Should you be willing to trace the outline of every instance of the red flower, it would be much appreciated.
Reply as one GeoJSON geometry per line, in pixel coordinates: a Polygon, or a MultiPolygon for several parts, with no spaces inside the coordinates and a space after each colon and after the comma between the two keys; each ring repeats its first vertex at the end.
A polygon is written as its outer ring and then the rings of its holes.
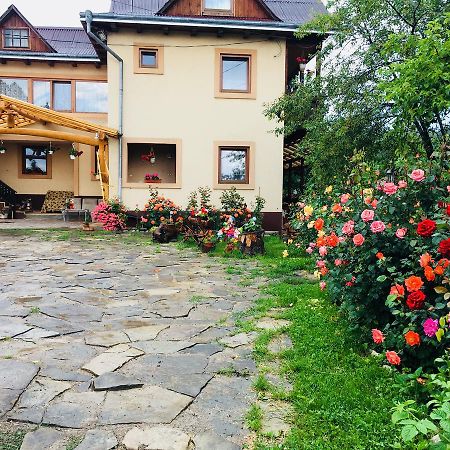
{"type": "Polygon", "coordinates": [[[446,213],[449,217],[450,215],[450,204],[448,204],[446,208],[446,213]]]}
{"type": "Polygon", "coordinates": [[[407,344],[410,346],[420,345],[420,341],[421,342],[419,334],[413,331],[409,331],[404,335],[407,344]]]}
{"type": "Polygon", "coordinates": [[[390,364],[395,365],[400,365],[401,361],[400,357],[398,355],[395,351],[387,351],[386,354],[386,358],[390,364]]]}
{"type": "Polygon", "coordinates": [[[445,258],[450,258],[450,238],[443,240],[439,243],[438,252],[445,258]]]}
{"type": "Polygon", "coordinates": [[[426,297],[424,293],[421,291],[417,291],[410,293],[407,298],[406,305],[410,308],[408,309],[414,310],[421,309],[423,306],[426,297]]]}
{"type": "Polygon", "coordinates": [[[381,344],[384,340],[385,338],[383,334],[380,330],[376,329],[371,329],[373,341],[377,344],[381,344]]]}
{"type": "Polygon", "coordinates": [[[420,236],[425,237],[430,237],[432,234],[436,229],[436,223],[430,219],[426,219],[418,223],[417,228],[417,232],[420,236]]]}

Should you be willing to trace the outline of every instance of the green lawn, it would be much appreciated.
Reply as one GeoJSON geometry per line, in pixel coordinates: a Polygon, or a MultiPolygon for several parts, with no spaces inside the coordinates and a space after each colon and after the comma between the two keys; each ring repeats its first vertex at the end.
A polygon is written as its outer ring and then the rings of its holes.
{"type": "MultiPolygon", "coordinates": [[[[277,237],[270,237],[266,240],[267,254],[260,261],[258,272],[270,278],[270,284],[262,289],[262,296],[248,316],[243,318],[243,328],[251,329],[252,317],[261,317],[271,308],[285,308],[278,317],[290,320],[292,325],[286,330],[293,343],[293,348],[284,352],[280,360],[282,371],[293,384],[293,392],[287,395],[279,392],[274,394],[280,398],[287,398],[294,407],[293,427],[284,444],[270,444],[271,440],[260,436],[256,449],[279,449],[306,450],[337,449],[341,450],[390,448],[395,441],[395,432],[390,420],[391,409],[399,398],[395,389],[393,375],[390,371],[382,368],[378,360],[369,355],[364,344],[368,338],[355,332],[348,321],[319,289],[318,284],[302,280],[297,274],[298,270],[312,269],[309,258],[281,257],[284,246],[277,237]]],[[[255,346],[255,356],[261,367],[274,358],[266,349],[272,333],[263,331],[255,346]]],[[[267,392],[263,375],[255,381],[255,389],[267,392]]],[[[255,409],[251,415],[254,423],[255,409]]]]}

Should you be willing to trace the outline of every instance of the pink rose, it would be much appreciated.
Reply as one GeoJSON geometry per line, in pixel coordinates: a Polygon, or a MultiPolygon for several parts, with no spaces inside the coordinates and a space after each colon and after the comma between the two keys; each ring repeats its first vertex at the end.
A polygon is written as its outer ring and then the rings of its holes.
{"type": "Polygon", "coordinates": [[[363,235],[361,234],[356,234],[353,238],[353,242],[356,246],[360,246],[364,243],[365,239],[363,235]]]}
{"type": "Polygon", "coordinates": [[[312,242],[310,244],[309,242],[309,247],[314,248],[316,247],[316,243],[312,242]]]}
{"type": "Polygon", "coordinates": [[[405,228],[400,228],[398,229],[397,229],[395,234],[397,238],[402,239],[404,238],[407,232],[407,229],[405,228]]]}
{"type": "Polygon", "coordinates": [[[348,202],[350,198],[350,195],[348,194],[343,194],[342,196],[341,194],[340,201],[343,205],[344,204],[348,202]]]}
{"type": "Polygon", "coordinates": [[[373,221],[370,227],[372,232],[375,233],[380,233],[384,231],[386,227],[384,223],[381,221],[373,221]]]}
{"type": "Polygon", "coordinates": [[[350,220],[343,225],[342,229],[342,233],[348,235],[353,234],[354,232],[354,221],[350,220]]]}
{"type": "Polygon", "coordinates": [[[398,189],[398,187],[394,184],[396,183],[388,182],[383,185],[383,189],[384,193],[388,195],[392,195],[396,193],[398,189]]]}
{"type": "Polygon", "coordinates": [[[407,182],[403,180],[400,180],[398,183],[398,187],[402,189],[402,188],[406,188],[407,186],[407,182]]]}
{"type": "Polygon", "coordinates": [[[336,259],[334,262],[335,266],[339,266],[342,265],[342,260],[340,259],[336,259]]]}
{"type": "Polygon", "coordinates": [[[344,236],[339,236],[338,239],[340,243],[345,242],[347,238],[344,236]]]}
{"type": "Polygon", "coordinates": [[[414,169],[409,176],[412,179],[417,182],[420,182],[424,180],[425,178],[425,172],[421,169],[414,169]]]}
{"type": "Polygon", "coordinates": [[[320,288],[322,291],[326,289],[326,282],[324,281],[322,281],[319,283],[320,287],[320,288]]]}
{"type": "Polygon", "coordinates": [[[319,253],[321,257],[322,255],[322,257],[326,255],[327,253],[327,248],[325,246],[321,246],[320,248],[319,246],[319,253]]]}
{"type": "Polygon", "coordinates": [[[313,250],[311,247],[308,247],[306,250],[307,253],[310,254],[314,251],[313,250]]]}
{"type": "Polygon", "coordinates": [[[318,268],[324,268],[326,265],[325,261],[321,260],[318,260],[316,264],[318,268]]]}
{"type": "Polygon", "coordinates": [[[374,212],[375,211],[366,209],[361,214],[361,218],[364,222],[368,222],[373,220],[374,218],[374,212]]]}

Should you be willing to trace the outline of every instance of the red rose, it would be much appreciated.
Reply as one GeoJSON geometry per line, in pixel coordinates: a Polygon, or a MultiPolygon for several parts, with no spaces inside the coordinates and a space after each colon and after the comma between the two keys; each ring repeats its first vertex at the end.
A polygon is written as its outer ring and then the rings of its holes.
{"type": "Polygon", "coordinates": [[[445,258],[450,258],[450,238],[443,240],[439,243],[438,252],[445,258]]]}
{"type": "Polygon", "coordinates": [[[448,204],[446,208],[446,213],[449,217],[450,215],[450,204],[448,204]]]}
{"type": "Polygon", "coordinates": [[[417,291],[410,293],[407,298],[406,304],[411,310],[420,309],[422,308],[426,297],[424,293],[421,291],[417,291]]]}
{"type": "Polygon", "coordinates": [[[425,237],[430,237],[432,234],[436,229],[436,224],[433,220],[426,219],[417,224],[417,232],[420,236],[425,237]]]}

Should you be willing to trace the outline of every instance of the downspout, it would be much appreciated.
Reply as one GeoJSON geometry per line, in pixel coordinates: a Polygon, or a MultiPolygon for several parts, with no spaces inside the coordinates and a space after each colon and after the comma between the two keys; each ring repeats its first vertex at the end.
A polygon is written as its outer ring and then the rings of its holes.
{"type": "Polygon", "coordinates": [[[85,17],[87,28],[87,35],[90,37],[117,60],[119,64],[119,125],[118,129],[119,133],[118,176],[118,197],[121,202],[122,198],[122,177],[123,165],[122,161],[123,151],[123,144],[122,140],[123,130],[123,106],[124,88],[123,90],[124,82],[124,66],[123,59],[106,44],[96,35],[92,32],[91,25],[93,21],[93,13],[88,9],[85,13],[85,17]]]}

